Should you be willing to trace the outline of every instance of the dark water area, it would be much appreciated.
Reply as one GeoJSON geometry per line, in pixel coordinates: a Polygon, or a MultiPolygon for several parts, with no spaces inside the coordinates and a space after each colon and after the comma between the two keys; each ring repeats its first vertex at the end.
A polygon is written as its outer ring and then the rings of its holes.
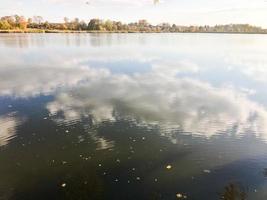
{"type": "Polygon", "coordinates": [[[201,200],[214,199],[239,200],[243,199],[260,200],[267,199],[267,50],[267,39],[266,35],[192,34],[0,34],[0,200],[95,199],[165,200],[180,199],[201,200]]]}

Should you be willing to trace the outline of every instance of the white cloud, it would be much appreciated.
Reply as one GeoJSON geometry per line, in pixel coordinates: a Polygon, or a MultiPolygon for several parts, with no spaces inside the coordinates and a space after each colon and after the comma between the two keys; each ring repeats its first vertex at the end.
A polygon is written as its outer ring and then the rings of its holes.
{"type": "Polygon", "coordinates": [[[153,4],[153,0],[140,0],[136,1],[128,0],[86,0],[88,1],[82,0],[47,0],[49,1],[44,1],[46,2],[54,4],[58,4],[71,5],[83,4],[89,6],[117,6],[121,7],[128,6],[136,6],[151,5],[153,4]]]}

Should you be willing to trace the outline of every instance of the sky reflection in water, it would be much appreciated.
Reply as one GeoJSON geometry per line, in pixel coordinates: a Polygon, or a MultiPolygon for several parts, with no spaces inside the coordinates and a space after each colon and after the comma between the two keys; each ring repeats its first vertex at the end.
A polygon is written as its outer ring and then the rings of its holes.
{"type": "Polygon", "coordinates": [[[82,199],[124,198],[155,199],[178,199],[180,193],[190,199],[219,198],[230,192],[243,194],[252,199],[264,199],[266,182],[263,172],[267,165],[266,157],[267,125],[266,91],[267,79],[267,37],[262,35],[166,34],[112,34],[26,35],[0,35],[0,140],[1,168],[3,179],[0,183],[0,190],[4,199],[19,199],[30,194],[31,199],[42,196],[53,199],[63,197],[69,199],[78,196],[82,199]],[[25,177],[29,178],[29,186],[21,186],[25,177]],[[121,193],[119,188],[123,188],[125,192],[121,193]],[[36,193],[33,185],[37,185],[36,193]],[[165,169],[170,165],[171,169],[165,169]]]}

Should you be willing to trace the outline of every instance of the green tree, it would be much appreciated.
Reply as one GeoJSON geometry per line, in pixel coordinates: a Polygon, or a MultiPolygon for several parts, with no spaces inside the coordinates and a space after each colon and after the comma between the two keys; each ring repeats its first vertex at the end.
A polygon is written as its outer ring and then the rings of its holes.
{"type": "Polygon", "coordinates": [[[46,21],[43,25],[45,29],[50,29],[50,25],[48,21],[46,21]]]}
{"type": "Polygon", "coordinates": [[[88,30],[103,30],[103,24],[102,20],[98,19],[91,19],[89,23],[88,24],[88,30]]]}
{"type": "Polygon", "coordinates": [[[87,24],[83,21],[81,21],[79,25],[81,30],[87,30],[88,26],[87,28],[87,24]]]}
{"type": "Polygon", "coordinates": [[[75,30],[80,30],[80,25],[79,18],[75,18],[72,23],[72,29],[75,30]]]}
{"type": "Polygon", "coordinates": [[[108,19],[105,23],[104,28],[108,31],[113,31],[113,22],[109,20],[108,19]]]}

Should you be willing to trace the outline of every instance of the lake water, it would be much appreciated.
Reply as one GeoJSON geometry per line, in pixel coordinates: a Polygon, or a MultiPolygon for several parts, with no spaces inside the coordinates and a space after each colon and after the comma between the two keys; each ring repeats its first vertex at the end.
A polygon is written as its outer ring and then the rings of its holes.
{"type": "Polygon", "coordinates": [[[260,200],[267,199],[267,35],[191,34],[0,34],[0,200],[88,199],[137,200],[162,199],[166,200],[179,199],[201,200],[214,199],[245,199],[260,200]]]}

